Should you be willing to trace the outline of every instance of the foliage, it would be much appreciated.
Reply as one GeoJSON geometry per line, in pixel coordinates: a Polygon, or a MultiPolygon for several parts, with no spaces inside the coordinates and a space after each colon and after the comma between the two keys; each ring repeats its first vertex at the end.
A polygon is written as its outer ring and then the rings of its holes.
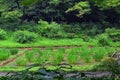
{"type": "Polygon", "coordinates": [[[120,41],[120,29],[111,28],[111,30],[109,27],[108,30],[107,28],[105,32],[109,35],[107,36],[111,37],[109,38],[112,39],[113,42],[120,41]]]}
{"type": "Polygon", "coordinates": [[[98,0],[96,0],[92,2],[95,2],[96,5],[102,9],[108,9],[113,8],[119,6],[120,6],[120,1],[118,0],[110,1],[112,0],[100,0],[102,1],[98,0]]]}
{"type": "Polygon", "coordinates": [[[9,50],[11,55],[15,55],[18,54],[18,49],[14,48],[10,49],[9,50]]]}
{"type": "Polygon", "coordinates": [[[61,26],[55,22],[50,23],[50,24],[46,21],[40,20],[39,22],[38,20],[38,25],[36,29],[38,30],[37,33],[38,33],[45,37],[52,38],[58,38],[62,37],[62,33],[63,33],[61,26]]]}
{"type": "Polygon", "coordinates": [[[90,13],[91,9],[90,8],[89,2],[87,1],[82,1],[76,4],[71,8],[70,8],[66,11],[67,13],[73,11],[79,12],[76,14],[76,16],[81,17],[85,14],[88,13],[86,14],[90,13]]]}
{"type": "Polygon", "coordinates": [[[104,34],[100,34],[98,37],[98,45],[103,46],[109,46],[110,45],[110,41],[111,41],[108,36],[109,35],[104,34]]]}
{"type": "Polygon", "coordinates": [[[84,34],[81,34],[80,37],[81,39],[82,37],[83,41],[88,42],[90,40],[88,36],[84,34]]]}
{"type": "MultiPolygon", "coordinates": [[[[113,75],[117,75],[120,74],[120,66],[117,61],[117,59],[111,57],[107,57],[103,59],[102,62],[101,67],[102,65],[101,70],[105,70],[109,71],[113,73],[113,75]]],[[[99,66],[99,68],[100,68],[100,67],[99,66]]]]}
{"type": "Polygon", "coordinates": [[[3,40],[7,38],[7,32],[5,30],[1,29],[0,30],[0,40],[3,40]]]}
{"type": "Polygon", "coordinates": [[[4,19],[8,21],[16,21],[23,15],[20,11],[16,10],[15,11],[5,12],[2,13],[3,20],[4,19]]]}
{"type": "Polygon", "coordinates": [[[27,64],[27,60],[25,59],[20,58],[16,59],[16,65],[19,66],[25,66],[27,64]]]}
{"type": "Polygon", "coordinates": [[[90,36],[94,36],[103,32],[104,31],[100,29],[102,25],[98,23],[88,22],[90,23],[86,22],[88,23],[85,22],[81,22],[83,23],[79,23],[65,24],[66,23],[61,24],[61,26],[65,32],[70,33],[74,33],[74,35],[77,35],[81,37],[81,33],[82,34],[90,36]]]}
{"type": "Polygon", "coordinates": [[[38,36],[36,36],[38,35],[33,32],[25,31],[16,31],[14,34],[14,41],[21,43],[25,43],[34,42],[38,36]]]}
{"type": "Polygon", "coordinates": [[[10,56],[10,52],[6,49],[0,49],[0,61],[7,60],[10,56]]]}

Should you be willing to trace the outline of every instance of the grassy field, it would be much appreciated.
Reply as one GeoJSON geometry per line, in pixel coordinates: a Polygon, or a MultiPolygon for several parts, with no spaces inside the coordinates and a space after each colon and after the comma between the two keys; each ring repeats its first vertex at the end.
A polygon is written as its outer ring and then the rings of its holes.
{"type": "MultiPolygon", "coordinates": [[[[83,41],[81,38],[67,39],[57,39],[53,40],[55,39],[49,39],[46,38],[42,39],[38,39],[36,40],[38,41],[24,44],[21,44],[16,42],[11,39],[5,40],[1,40],[0,43],[0,47],[12,47],[10,48],[15,47],[29,47],[44,46],[79,46],[83,45],[90,46],[98,46],[98,41],[95,39],[90,39],[90,41],[88,42],[83,41]]],[[[110,42],[110,46],[115,46],[113,47],[120,46],[120,42],[110,42]]]]}
{"type": "MultiPolygon", "coordinates": [[[[60,63],[61,65],[65,63],[65,64],[69,64],[66,68],[62,68],[65,70],[73,70],[86,71],[93,70],[95,65],[98,65],[101,61],[103,59],[112,53],[116,50],[120,50],[120,48],[118,47],[99,47],[89,48],[85,46],[82,46],[82,47],[66,49],[67,48],[60,48],[56,49],[52,47],[49,47],[44,50],[41,50],[37,48],[35,48],[26,52],[24,52],[24,54],[20,56],[15,58],[16,59],[12,61],[5,65],[0,67],[0,71],[20,71],[24,70],[30,66],[27,65],[35,64],[39,64],[38,67],[35,67],[31,69],[32,71],[36,70],[41,67],[46,67],[46,68],[51,70],[56,69],[60,67],[60,63]],[[67,69],[67,67],[69,67],[70,64],[73,67],[71,69],[67,69]]],[[[18,50],[20,51],[16,54],[12,55],[8,59],[19,54],[19,53],[25,51],[23,50],[18,50]]],[[[1,63],[7,60],[5,59],[0,62],[1,63]]],[[[0,57],[2,55],[1,53],[0,57]]]]}
{"type": "Polygon", "coordinates": [[[55,39],[57,40],[49,39],[39,39],[35,42],[30,43],[22,44],[15,42],[14,41],[10,39],[11,40],[4,40],[2,41],[1,39],[0,43],[0,47],[28,47],[31,46],[29,47],[34,46],[63,46],[68,45],[72,46],[77,45],[96,45],[97,43],[97,41],[96,40],[92,40],[92,38],[90,42],[85,42],[81,39],[79,38],[75,38],[73,39],[55,39]]]}

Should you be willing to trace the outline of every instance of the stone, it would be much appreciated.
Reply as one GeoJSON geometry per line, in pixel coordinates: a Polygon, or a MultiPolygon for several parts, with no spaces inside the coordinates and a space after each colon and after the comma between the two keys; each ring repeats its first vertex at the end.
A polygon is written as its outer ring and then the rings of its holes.
{"type": "Polygon", "coordinates": [[[119,66],[120,64],[120,51],[116,51],[116,53],[115,51],[111,57],[113,58],[116,58],[118,62],[119,66]]]}

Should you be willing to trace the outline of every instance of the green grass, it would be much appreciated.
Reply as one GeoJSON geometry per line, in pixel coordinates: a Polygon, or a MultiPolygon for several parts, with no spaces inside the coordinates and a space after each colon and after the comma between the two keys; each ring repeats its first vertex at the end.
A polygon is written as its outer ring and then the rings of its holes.
{"type": "MultiPolygon", "coordinates": [[[[65,38],[67,39],[54,39],[42,38],[38,38],[36,42],[34,42],[23,44],[18,43],[14,41],[13,40],[11,37],[10,39],[4,40],[0,40],[0,47],[29,47],[34,46],[32,47],[37,46],[48,46],[46,47],[53,46],[77,46],[75,45],[79,46],[83,45],[90,46],[97,46],[98,44],[97,45],[98,41],[95,39],[90,39],[90,41],[88,42],[83,41],[81,38],[77,38],[69,39],[65,38]]],[[[110,42],[110,46],[115,46],[113,47],[120,46],[120,42],[110,42]]]]}
{"type": "Polygon", "coordinates": [[[6,49],[2,49],[1,47],[0,52],[0,61],[2,61],[6,60],[11,56],[10,52],[6,49]]]}
{"type": "Polygon", "coordinates": [[[96,45],[97,43],[97,41],[95,40],[91,40],[91,42],[85,42],[81,39],[80,38],[68,39],[56,39],[56,40],[44,38],[45,39],[39,39],[35,42],[30,43],[22,44],[15,42],[11,39],[7,40],[1,40],[0,43],[0,47],[23,47],[36,46],[59,46],[57,45],[61,46],[70,45],[72,46],[77,45],[96,45]]]}

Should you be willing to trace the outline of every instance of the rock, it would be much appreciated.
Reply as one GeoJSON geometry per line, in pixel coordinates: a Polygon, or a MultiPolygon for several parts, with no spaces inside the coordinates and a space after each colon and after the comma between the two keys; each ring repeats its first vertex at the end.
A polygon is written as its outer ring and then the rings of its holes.
{"type": "Polygon", "coordinates": [[[119,66],[120,64],[120,52],[118,51],[116,51],[116,53],[115,51],[111,57],[114,58],[116,58],[118,62],[119,66]]]}

